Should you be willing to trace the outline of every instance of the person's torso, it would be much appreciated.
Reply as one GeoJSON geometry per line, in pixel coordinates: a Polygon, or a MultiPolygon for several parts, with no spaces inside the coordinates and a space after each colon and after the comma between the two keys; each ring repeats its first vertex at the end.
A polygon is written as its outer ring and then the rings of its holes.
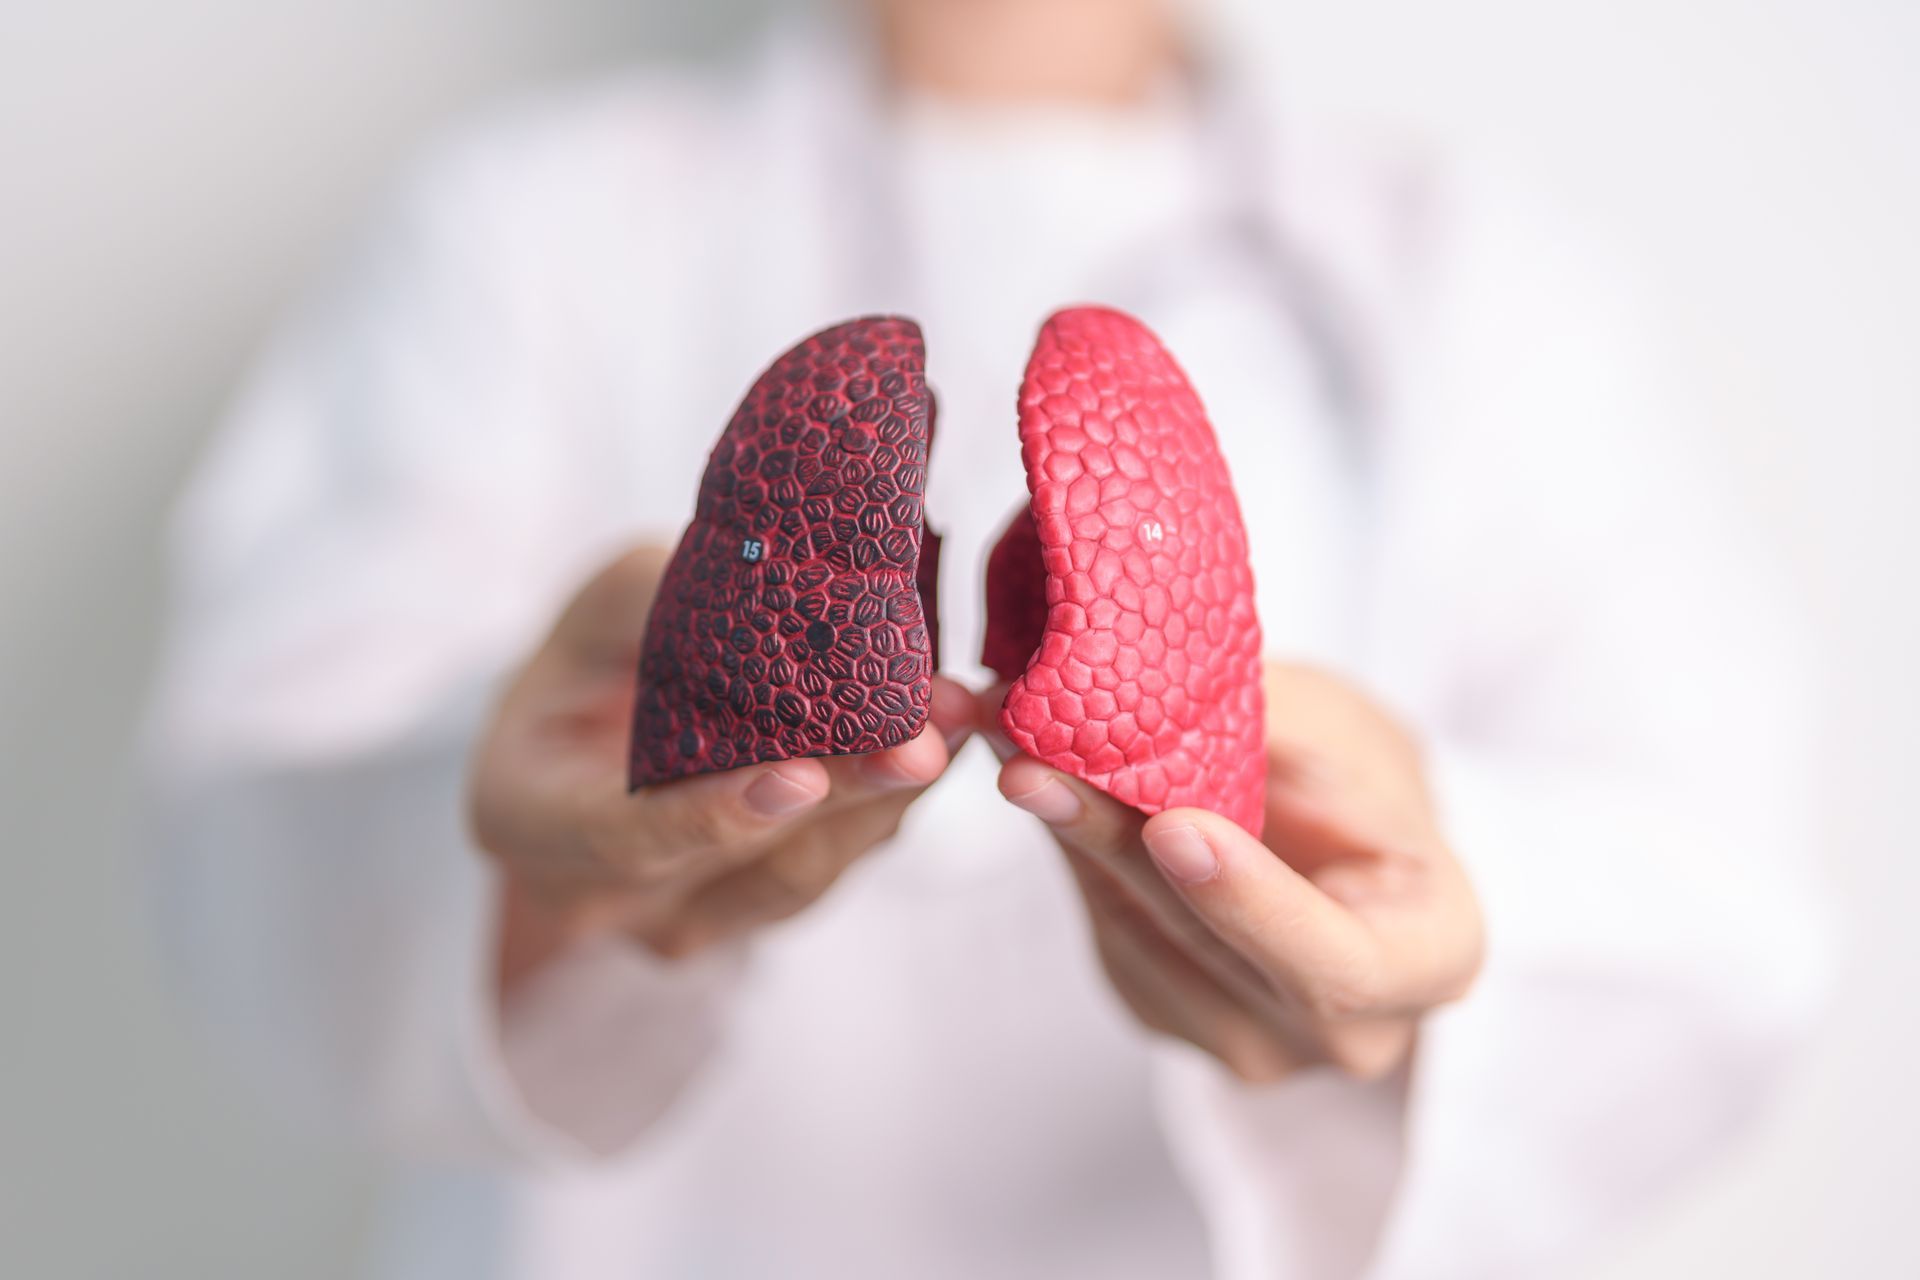
{"type": "MultiPolygon", "coordinates": [[[[672,539],[689,513],[706,454],[738,396],[777,352],[811,331],[864,311],[899,311],[921,322],[940,410],[926,512],[944,537],[941,620],[946,671],[978,687],[984,553],[1026,494],[1015,427],[1014,398],[1034,332],[1053,306],[1099,301],[1138,314],[1189,370],[1234,474],[1248,528],[1268,654],[1335,663],[1352,639],[1358,510],[1354,444],[1324,398],[1322,372],[1256,254],[1214,279],[1175,284],[1136,268],[1198,219],[1197,190],[1212,177],[1186,146],[1190,120],[1153,117],[1116,132],[1071,117],[1039,122],[1020,139],[923,111],[852,152],[791,118],[793,104],[761,102],[693,125],[717,149],[710,168],[682,175],[619,171],[618,122],[592,121],[612,170],[581,194],[594,207],[540,252],[562,265],[576,339],[592,378],[579,421],[542,429],[575,432],[593,464],[579,499],[585,518],[622,535],[672,539]],[[1080,157],[1048,175],[1047,147],[1080,157]]],[[[975,743],[915,809],[893,845],[855,867],[819,905],[763,936],[719,1055],[632,1156],[598,1173],[503,1183],[421,1175],[402,1197],[409,1237],[438,1220],[454,1257],[458,1221],[495,1274],[565,1280],[620,1276],[1168,1276],[1204,1271],[1205,1237],[1156,1125],[1150,1042],[1104,984],[1069,877],[1042,828],[998,798],[991,754],[975,743]]],[[[555,229],[529,223],[524,235],[552,241],[555,229]]]]}

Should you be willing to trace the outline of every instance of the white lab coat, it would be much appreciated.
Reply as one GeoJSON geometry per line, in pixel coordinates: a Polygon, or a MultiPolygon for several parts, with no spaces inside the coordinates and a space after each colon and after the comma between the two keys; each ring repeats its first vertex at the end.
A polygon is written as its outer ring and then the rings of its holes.
{"type": "Polygon", "coordinates": [[[522,107],[440,150],[359,249],[350,272],[274,347],[193,486],[178,523],[176,623],[154,725],[164,912],[189,991],[214,1033],[289,1111],[396,1153],[377,1273],[405,1277],[1391,1277],[1548,1275],[1702,1161],[1760,1099],[1813,1005],[1822,971],[1798,813],[1804,775],[1790,646],[1702,471],[1683,459],[1617,272],[1495,187],[1385,151],[1273,134],[1267,212],[1294,265],[1278,306],[1274,272],[1251,260],[1128,296],[1155,236],[1196,217],[1210,179],[1177,104],[1104,121],[1061,112],[997,119],[921,104],[882,124],[844,56],[789,37],[734,74],[643,77],[522,107]],[[884,308],[922,319],[942,408],[927,509],[947,533],[943,606],[949,671],[975,675],[983,548],[1023,493],[1011,406],[1026,345],[1049,307],[1082,299],[1136,309],[1187,363],[1220,434],[1247,508],[1269,651],[1349,672],[1423,734],[1447,830],[1485,900],[1491,951],[1472,998],[1429,1019],[1411,1068],[1376,1084],[1319,1072],[1258,1089],[1133,1026],[1101,979],[1070,884],[1043,830],[995,796],[988,753],[972,747],[894,841],[803,916],[740,947],[675,966],[613,941],[567,957],[502,1011],[492,998],[494,886],[462,827],[462,763],[496,685],[590,568],[628,541],[677,535],[710,443],[751,376],[787,343],[835,319],[884,308]]]}

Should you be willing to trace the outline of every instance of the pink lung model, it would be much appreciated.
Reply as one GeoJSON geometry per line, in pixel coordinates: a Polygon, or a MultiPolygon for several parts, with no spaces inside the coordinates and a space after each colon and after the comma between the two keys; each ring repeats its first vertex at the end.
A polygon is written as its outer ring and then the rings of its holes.
{"type": "Polygon", "coordinates": [[[1262,645],[1244,527],[1230,477],[1202,405],[1180,368],[1148,328],[1118,311],[1087,306],[1058,312],[1043,325],[1019,395],[1019,431],[1031,500],[988,556],[985,664],[1013,683],[1002,710],[1001,724],[1019,749],[1147,813],[1191,805],[1217,811],[1257,835],[1262,825],[1265,774],[1262,645]]]}

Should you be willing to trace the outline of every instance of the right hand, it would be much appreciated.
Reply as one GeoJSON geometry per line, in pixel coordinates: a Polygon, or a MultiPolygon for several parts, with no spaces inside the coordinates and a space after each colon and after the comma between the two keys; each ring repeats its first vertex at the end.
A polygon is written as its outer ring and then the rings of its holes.
{"type": "Polygon", "coordinates": [[[540,648],[514,678],[481,740],[470,771],[469,816],[478,845],[501,867],[505,891],[500,966],[503,989],[586,935],[624,931],[665,957],[679,958],[798,912],[818,899],[853,862],[894,835],[909,805],[942,773],[969,730],[972,699],[958,684],[935,677],[930,724],[920,735],[896,747],[863,756],[795,759],[693,777],[628,792],[626,774],[634,675],[647,616],[669,557],[661,547],[641,547],[615,560],[577,594],[540,648]]]}

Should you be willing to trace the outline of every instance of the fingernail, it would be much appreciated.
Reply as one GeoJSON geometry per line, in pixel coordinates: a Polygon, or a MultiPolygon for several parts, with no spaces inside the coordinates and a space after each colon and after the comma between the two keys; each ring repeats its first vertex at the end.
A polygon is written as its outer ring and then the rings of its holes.
{"type": "Polygon", "coordinates": [[[1004,763],[1018,753],[1012,742],[1002,733],[998,731],[983,731],[982,736],[998,759],[1004,763]]]}
{"type": "Polygon", "coordinates": [[[752,783],[743,795],[749,808],[763,817],[774,818],[786,817],[812,807],[824,797],[777,772],[768,772],[752,783]]]}
{"type": "Polygon", "coordinates": [[[1196,827],[1186,825],[1158,829],[1145,837],[1148,849],[1155,862],[1169,878],[1184,884],[1198,884],[1213,878],[1219,870],[1218,859],[1204,837],[1196,827]]]}
{"type": "Polygon", "coordinates": [[[930,753],[931,744],[917,737],[906,744],[860,757],[856,767],[863,780],[875,788],[892,789],[926,785],[934,771],[931,759],[923,764],[918,762],[919,755],[930,753]]]}
{"type": "Polygon", "coordinates": [[[1082,812],[1081,802],[1067,786],[1049,777],[1033,790],[1005,797],[1013,804],[1050,825],[1066,825],[1078,819],[1082,812]]]}
{"type": "Polygon", "coordinates": [[[907,775],[891,757],[881,756],[863,758],[858,765],[859,773],[869,785],[882,790],[896,789],[916,784],[917,780],[907,775]]]}

